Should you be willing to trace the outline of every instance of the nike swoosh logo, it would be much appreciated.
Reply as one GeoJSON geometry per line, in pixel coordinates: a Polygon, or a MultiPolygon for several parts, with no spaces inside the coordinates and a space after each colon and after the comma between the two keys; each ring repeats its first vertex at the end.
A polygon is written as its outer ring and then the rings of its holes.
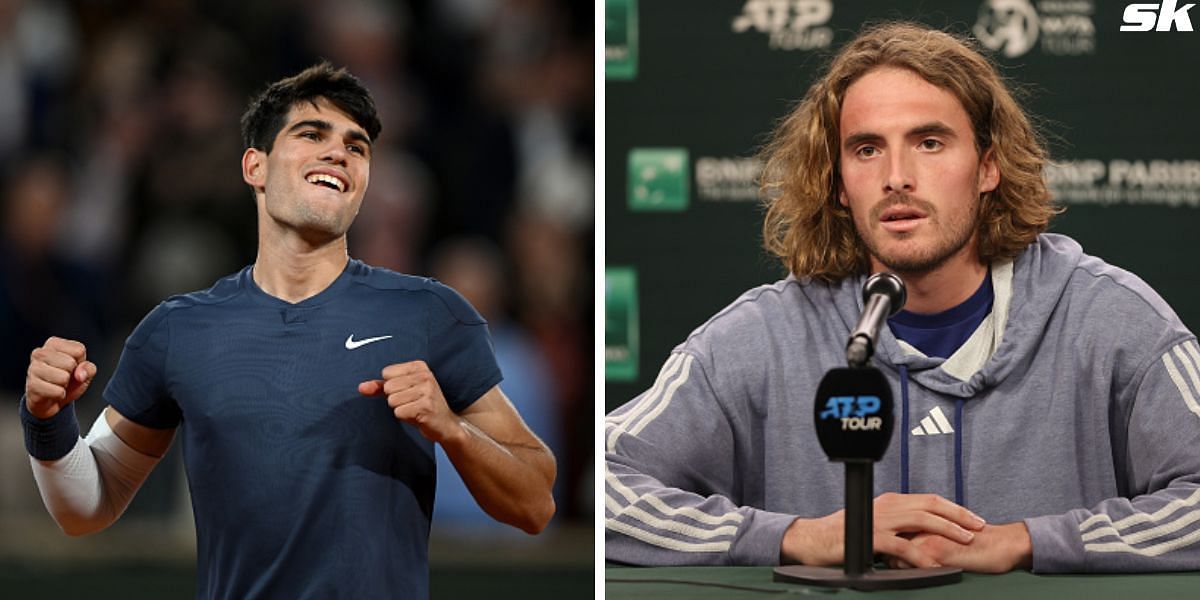
{"type": "Polygon", "coordinates": [[[348,350],[353,350],[371,343],[392,338],[392,335],[381,336],[368,338],[357,341],[353,339],[353,334],[351,334],[345,342],[345,348],[348,350]]]}

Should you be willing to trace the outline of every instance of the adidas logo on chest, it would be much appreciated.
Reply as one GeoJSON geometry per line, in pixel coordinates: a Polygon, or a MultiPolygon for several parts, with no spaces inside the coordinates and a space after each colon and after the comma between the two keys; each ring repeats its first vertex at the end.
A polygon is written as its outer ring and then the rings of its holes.
{"type": "Polygon", "coordinates": [[[927,415],[922,418],[919,425],[911,430],[911,435],[915,436],[938,435],[952,434],[954,430],[951,424],[943,412],[940,407],[934,407],[927,415]]]}

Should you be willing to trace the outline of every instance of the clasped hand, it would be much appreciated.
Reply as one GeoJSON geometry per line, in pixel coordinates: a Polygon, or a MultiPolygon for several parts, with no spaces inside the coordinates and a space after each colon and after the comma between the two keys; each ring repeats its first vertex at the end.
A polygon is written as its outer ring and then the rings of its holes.
{"type": "MultiPolygon", "coordinates": [[[[899,568],[951,566],[977,572],[999,573],[1029,566],[1030,548],[1028,532],[1022,522],[996,526],[987,525],[984,520],[965,508],[934,494],[907,494],[885,493],[873,501],[874,526],[873,541],[874,552],[886,555],[890,566],[899,568]]],[[[781,562],[825,566],[842,564],[844,556],[844,510],[816,519],[798,519],[786,530],[781,546],[781,562]]]]}

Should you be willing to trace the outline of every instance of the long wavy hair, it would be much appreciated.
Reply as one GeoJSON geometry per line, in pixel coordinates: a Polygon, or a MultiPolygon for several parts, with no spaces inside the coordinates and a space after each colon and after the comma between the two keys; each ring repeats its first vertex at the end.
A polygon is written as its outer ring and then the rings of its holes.
{"type": "Polygon", "coordinates": [[[847,88],[866,73],[880,67],[904,67],[955,96],[964,107],[972,125],[977,153],[993,150],[1001,179],[996,189],[981,195],[980,218],[977,234],[978,254],[984,263],[1014,258],[1046,229],[1052,217],[1059,213],[1042,175],[1048,158],[1041,138],[995,68],[969,40],[913,23],[888,23],[867,28],[833,57],[827,71],[810,89],[793,111],[781,120],[761,153],[764,166],[759,182],[766,206],[763,234],[765,248],[779,257],[793,275],[835,281],[870,270],[868,250],[858,237],[850,212],[839,203],[840,110],[847,88]]]}

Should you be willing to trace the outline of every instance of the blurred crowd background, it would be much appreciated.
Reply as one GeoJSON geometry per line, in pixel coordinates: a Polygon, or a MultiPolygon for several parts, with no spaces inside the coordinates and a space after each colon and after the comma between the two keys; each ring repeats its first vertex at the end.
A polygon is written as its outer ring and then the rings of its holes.
{"type": "MultiPolygon", "coordinates": [[[[398,271],[436,277],[463,293],[490,322],[507,394],[559,458],[558,513],[553,529],[590,528],[592,507],[593,325],[593,6],[561,0],[309,0],[270,2],[247,0],[0,0],[0,533],[0,557],[27,535],[58,532],[40,504],[25,456],[16,415],[30,352],[52,334],[82,341],[101,370],[92,391],[77,403],[85,431],[104,405],[99,392],[114,368],[126,335],[151,308],[171,294],[203,289],[254,260],[256,240],[254,200],[240,176],[239,118],[252,93],[323,58],[349,69],[373,92],[384,126],[373,156],[371,185],[349,239],[351,256],[398,271]]],[[[122,520],[184,530],[192,525],[178,449],[173,447],[122,520]]],[[[477,510],[451,470],[441,470],[434,535],[496,540],[525,534],[497,529],[477,510]]]]}

